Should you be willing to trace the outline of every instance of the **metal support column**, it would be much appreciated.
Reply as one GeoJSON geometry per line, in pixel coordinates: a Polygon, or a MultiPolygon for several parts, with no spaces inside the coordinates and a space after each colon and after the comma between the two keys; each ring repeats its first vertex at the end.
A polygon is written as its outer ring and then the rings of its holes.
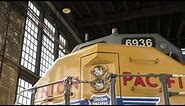
{"type": "Polygon", "coordinates": [[[116,100],[115,89],[116,75],[117,74],[112,74],[110,75],[111,79],[111,101],[112,105],[116,105],[116,100]]]}
{"type": "Polygon", "coordinates": [[[163,91],[165,103],[165,105],[170,105],[169,98],[169,94],[167,84],[167,78],[168,78],[167,74],[159,74],[159,79],[162,84],[163,91]]]}
{"type": "Polygon", "coordinates": [[[30,90],[32,91],[31,98],[31,105],[34,105],[35,97],[36,89],[32,89],[34,90],[30,90]]]}
{"type": "Polygon", "coordinates": [[[64,92],[65,100],[65,105],[70,105],[70,97],[71,91],[72,81],[72,77],[68,77],[65,81],[65,88],[64,92]]]}

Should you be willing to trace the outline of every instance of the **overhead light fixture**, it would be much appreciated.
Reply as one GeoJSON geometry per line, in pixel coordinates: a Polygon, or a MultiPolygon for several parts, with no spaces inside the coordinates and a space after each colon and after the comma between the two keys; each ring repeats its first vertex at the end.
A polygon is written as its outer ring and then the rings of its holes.
{"type": "Polygon", "coordinates": [[[72,11],[68,8],[63,8],[62,12],[63,10],[63,13],[68,14],[72,11]]]}

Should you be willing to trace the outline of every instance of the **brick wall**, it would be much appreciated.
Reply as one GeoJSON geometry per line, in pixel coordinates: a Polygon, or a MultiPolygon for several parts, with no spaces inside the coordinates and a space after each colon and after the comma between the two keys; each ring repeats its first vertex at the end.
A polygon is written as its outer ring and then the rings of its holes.
{"type": "Polygon", "coordinates": [[[24,26],[25,17],[14,5],[10,5],[11,2],[1,1],[0,0],[0,68],[1,66],[2,61],[3,62],[2,66],[2,70],[0,69],[1,73],[0,80],[0,104],[3,105],[10,104],[14,104],[16,94],[17,80],[18,73],[19,69],[18,66],[20,57],[22,41],[22,38],[24,26]],[[6,35],[7,37],[6,44],[5,44],[6,35]],[[3,54],[4,51],[4,56],[3,54]]]}

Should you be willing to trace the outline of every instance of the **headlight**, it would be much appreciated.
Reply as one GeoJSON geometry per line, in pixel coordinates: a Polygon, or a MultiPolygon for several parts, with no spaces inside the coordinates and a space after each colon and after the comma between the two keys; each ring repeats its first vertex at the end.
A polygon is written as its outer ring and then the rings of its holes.
{"type": "Polygon", "coordinates": [[[105,71],[105,69],[101,66],[96,66],[96,68],[95,66],[91,72],[96,78],[99,78],[104,75],[105,71]]]}
{"type": "Polygon", "coordinates": [[[104,90],[105,84],[104,80],[100,79],[96,79],[92,82],[91,86],[98,91],[102,90],[103,88],[104,90]]]}

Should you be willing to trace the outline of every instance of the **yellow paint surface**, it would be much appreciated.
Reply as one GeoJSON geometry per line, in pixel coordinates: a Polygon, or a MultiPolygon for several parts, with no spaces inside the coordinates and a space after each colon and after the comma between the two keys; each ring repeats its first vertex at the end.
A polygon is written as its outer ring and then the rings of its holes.
{"type": "MultiPolygon", "coordinates": [[[[58,58],[49,69],[45,76],[40,79],[35,85],[36,86],[47,84],[64,79],[68,76],[72,76],[77,77],[81,80],[86,80],[91,81],[95,79],[90,72],[93,68],[93,67],[97,65],[101,65],[107,68],[107,73],[112,73],[121,74],[124,72],[129,72],[133,74],[144,74],[153,73],[160,74],[158,73],[179,74],[185,74],[185,67],[181,64],[154,48],[144,47],[129,46],[114,44],[103,44],[99,43],[94,45],[84,48],[76,52],[67,55],[61,58],[58,58]],[[155,63],[155,61],[157,58],[159,62],[155,63]],[[131,57],[132,61],[129,61],[131,57]]],[[[156,87],[152,87],[148,85],[145,77],[141,78],[145,86],[144,88],[141,84],[137,84],[137,86],[133,86],[136,80],[135,76],[132,80],[128,81],[126,85],[124,85],[123,78],[116,78],[116,95],[118,96],[122,95],[123,96],[149,97],[160,97],[160,104],[164,104],[163,93],[161,90],[161,86],[160,82],[158,78],[150,78],[149,81],[150,83],[159,85],[156,87]],[[119,89],[121,84],[121,90],[119,89]]],[[[70,99],[81,98],[89,98],[93,95],[93,90],[89,84],[81,84],[72,87],[72,92],[75,94],[70,99]]],[[[175,82],[170,84],[172,88],[169,88],[169,91],[180,92],[185,92],[185,78],[181,78],[182,82],[183,88],[180,88],[179,83],[179,78],[169,78],[175,82]]],[[[170,98],[170,104],[185,104],[185,96],[174,96],[170,98]]],[[[34,102],[37,104],[53,104],[64,101],[64,96],[55,98],[49,102],[34,102]]],[[[61,89],[65,87],[61,85],[53,88],[53,95],[51,94],[49,95],[53,96],[62,95],[57,93],[57,89],[61,89]]],[[[35,100],[38,101],[45,97],[40,97],[35,100]]],[[[48,89],[48,95],[50,92],[48,89]]],[[[101,94],[103,93],[98,93],[101,94]]]]}

